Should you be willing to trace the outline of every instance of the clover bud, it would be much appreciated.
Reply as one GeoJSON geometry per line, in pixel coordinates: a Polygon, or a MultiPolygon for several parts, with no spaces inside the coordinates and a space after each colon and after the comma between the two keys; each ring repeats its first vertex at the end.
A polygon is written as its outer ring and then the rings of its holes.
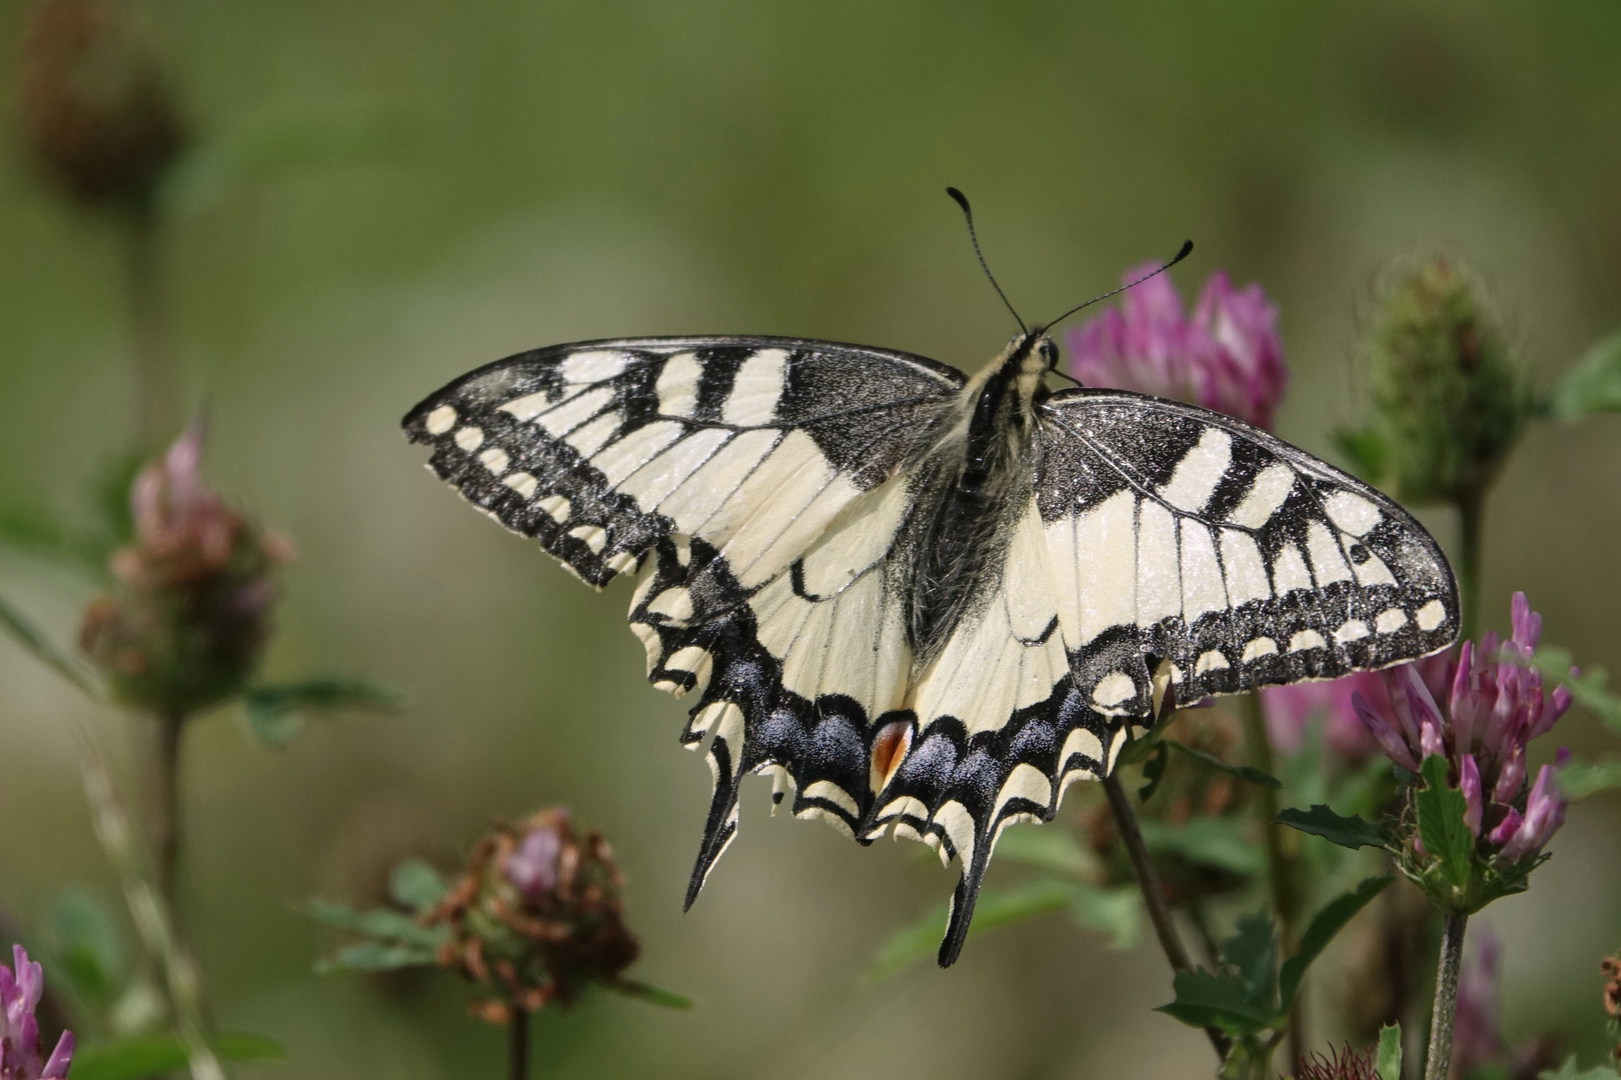
{"type": "Polygon", "coordinates": [[[639,956],[639,945],[622,920],[621,877],[608,844],[597,832],[576,833],[564,808],[543,810],[514,825],[499,825],[477,845],[460,881],[428,918],[430,925],[447,925],[452,935],[440,951],[440,963],[495,991],[493,997],[474,1004],[475,1014],[494,1024],[508,1023],[515,1010],[533,1012],[551,1004],[567,1008],[591,982],[620,985],[622,972],[639,956]]]}
{"type": "Polygon", "coordinates": [[[271,572],[291,555],[287,541],[267,532],[226,504],[200,480],[203,426],[196,422],[172,444],[163,459],[140,470],[131,488],[134,541],[116,551],[109,562],[116,587],[87,608],[79,632],[80,646],[103,673],[117,698],[160,715],[179,718],[240,693],[257,666],[268,634],[269,616],[277,593],[271,572]]]}
{"type": "Polygon", "coordinates": [[[13,965],[9,968],[0,963],[0,1080],[64,1080],[68,1075],[75,1042],[72,1032],[63,1032],[48,1059],[42,1060],[36,1011],[44,991],[43,972],[40,964],[31,961],[22,946],[13,947],[13,965]]]}
{"type": "Polygon", "coordinates": [[[1485,307],[1472,278],[1444,258],[1433,257],[1397,271],[1382,288],[1367,347],[1367,380],[1373,411],[1372,426],[1383,447],[1383,467],[1399,498],[1411,502],[1463,502],[1480,498],[1491,482],[1533,408],[1533,398],[1500,328],[1485,307]]]}
{"type": "Polygon", "coordinates": [[[101,0],[46,0],[33,10],[23,35],[18,93],[25,146],[42,174],[73,201],[97,209],[142,213],[150,209],[161,181],[186,146],[185,129],[158,65],[133,25],[126,7],[101,0]]]}

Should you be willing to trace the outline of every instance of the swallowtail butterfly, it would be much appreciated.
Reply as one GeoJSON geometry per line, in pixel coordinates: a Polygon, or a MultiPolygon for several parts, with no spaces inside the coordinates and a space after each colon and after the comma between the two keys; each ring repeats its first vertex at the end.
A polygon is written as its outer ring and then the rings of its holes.
{"type": "Polygon", "coordinates": [[[1257,428],[1196,406],[1115,390],[1046,387],[1058,353],[1044,328],[1023,332],[975,376],[910,353],[813,340],[739,336],[642,338],[565,344],[519,354],[475,370],[426,398],[402,422],[409,439],[431,447],[430,469],[503,525],[530,538],[596,588],[625,572],[638,578],[629,617],[656,687],[696,700],[680,741],[706,750],[715,785],[686,905],[736,834],[741,775],[770,773],[774,800],[868,844],[886,832],[927,842],[963,865],[940,963],[957,958],[995,842],[1008,823],[1051,820],[1069,783],[1106,776],[1129,735],[1149,727],[1169,702],[1373,669],[1424,656],[1450,645],[1459,626],[1455,583],[1438,545],[1401,507],[1372,488],[1257,428]]]}

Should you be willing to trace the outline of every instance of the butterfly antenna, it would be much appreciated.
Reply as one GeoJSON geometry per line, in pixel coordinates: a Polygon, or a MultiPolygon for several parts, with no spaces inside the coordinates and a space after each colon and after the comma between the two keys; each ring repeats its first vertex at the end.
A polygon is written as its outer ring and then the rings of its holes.
{"type": "Polygon", "coordinates": [[[1187,257],[1193,249],[1193,242],[1187,239],[1174,257],[1147,274],[1134,280],[1073,307],[1057,318],[1049,321],[1041,328],[1043,332],[1079,311],[1134,287],[1166,271],[1187,257]]]}
{"type": "Polygon", "coordinates": [[[1028,328],[1004,293],[989,269],[978,242],[971,209],[968,200],[958,188],[948,186],[946,190],[948,195],[959,205],[965,217],[973,248],[983,271],[997,293],[1020,326],[1022,332],[1028,333],[1028,328]]]}

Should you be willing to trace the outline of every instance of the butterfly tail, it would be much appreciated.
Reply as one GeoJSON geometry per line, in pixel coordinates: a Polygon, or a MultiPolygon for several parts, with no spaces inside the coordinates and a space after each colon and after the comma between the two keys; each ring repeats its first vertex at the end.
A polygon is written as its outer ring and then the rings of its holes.
{"type": "Polygon", "coordinates": [[[943,968],[951,966],[958,958],[968,933],[983,875],[989,861],[985,843],[976,843],[974,856],[964,870],[951,899],[947,929],[938,954],[938,965],[943,968]]]}
{"type": "Polygon", "coordinates": [[[738,823],[738,793],[741,776],[741,724],[734,736],[729,732],[718,733],[711,743],[707,757],[715,779],[711,803],[700,848],[685,898],[684,910],[689,910],[697,898],[711,870],[736,835],[738,823]]]}

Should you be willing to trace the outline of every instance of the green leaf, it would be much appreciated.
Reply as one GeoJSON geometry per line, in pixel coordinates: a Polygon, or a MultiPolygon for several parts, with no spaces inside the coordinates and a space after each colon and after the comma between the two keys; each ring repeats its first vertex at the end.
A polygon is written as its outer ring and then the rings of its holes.
{"type": "Polygon", "coordinates": [[[62,895],[55,900],[50,911],[50,935],[61,966],[59,970],[86,1001],[103,1005],[111,1000],[118,988],[123,969],[123,952],[116,929],[108,912],[95,898],[75,892],[62,895]]]}
{"type": "Polygon", "coordinates": [[[100,698],[100,693],[91,677],[77,661],[54,645],[45,634],[34,625],[31,620],[8,602],[0,597],[0,628],[4,628],[16,642],[42,662],[92,698],[100,698]]]}
{"type": "Polygon", "coordinates": [[[329,678],[318,678],[292,683],[259,685],[248,690],[242,700],[248,724],[266,746],[283,747],[301,732],[308,712],[346,710],[377,712],[395,712],[401,705],[401,696],[392,688],[364,681],[329,678]]]}
{"type": "Polygon", "coordinates": [[[1569,674],[1573,666],[1571,652],[1555,646],[1544,646],[1537,649],[1531,661],[1531,666],[1542,673],[1545,678],[1556,680],[1568,689],[1574,701],[1595,714],[1617,735],[1621,735],[1621,699],[1607,688],[1607,672],[1602,667],[1594,666],[1573,677],[1569,674]]]}
{"type": "Polygon", "coordinates": [[[448,892],[448,886],[435,868],[421,860],[413,859],[398,863],[390,873],[389,888],[390,897],[399,904],[421,914],[436,906],[448,892]]]}
{"type": "Polygon", "coordinates": [[[1148,820],[1139,822],[1146,848],[1154,855],[1174,855],[1189,862],[1247,876],[1261,873],[1265,867],[1265,852],[1246,835],[1244,823],[1234,818],[1195,818],[1182,825],[1174,826],[1164,822],[1148,820]]]}
{"type": "Polygon", "coordinates": [[[0,544],[21,552],[69,562],[99,577],[106,572],[106,557],[102,546],[83,536],[75,534],[62,526],[42,507],[10,502],[0,505],[0,544]]]}
{"type": "Polygon", "coordinates": [[[1344,926],[1365,906],[1395,879],[1389,876],[1367,878],[1350,891],[1329,902],[1313,917],[1302,934],[1298,951],[1283,963],[1279,977],[1281,1011],[1288,1011],[1309,967],[1344,926]]]}
{"type": "Polygon", "coordinates": [[[1597,762],[1587,762],[1571,761],[1558,769],[1557,776],[1560,793],[1570,801],[1579,801],[1592,795],[1621,787],[1621,758],[1610,757],[1597,762]]]}
{"type": "MultiPolygon", "coordinates": [[[[1035,879],[1007,889],[981,889],[969,932],[970,938],[985,931],[1062,910],[1071,902],[1076,886],[1073,882],[1055,879],[1035,879]]],[[[897,932],[884,946],[863,976],[863,981],[874,981],[891,975],[921,958],[935,954],[945,933],[948,919],[948,905],[940,904],[919,920],[897,932]]]]}
{"type": "Polygon", "coordinates": [[[1607,1066],[1578,1071],[1576,1064],[1576,1059],[1574,1055],[1567,1059],[1559,1070],[1543,1070],[1538,1075],[1538,1080],[1615,1080],[1617,1074],[1613,1068],[1607,1066]]]}
{"type": "Polygon", "coordinates": [[[693,1008],[693,1002],[684,996],[636,980],[621,979],[604,984],[610,990],[654,1004],[669,1008],[685,1010],[693,1008]]]}
{"type": "Polygon", "coordinates": [[[387,942],[399,942],[435,950],[446,938],[448,931],[444,926],[426,927],[419,924],[414,917],[401,912],[385,909],[360,912],[343,905],[312,899],[303,909],[308,916],[326,925],[358,933],[387,942]]]}
{"type": "MultiPolygon", "coordinates": [[[[185,1072],[188,1063],[184,1047],[178,1038],[167,1035],[142,1035],[124,1038],[113,1042],[79,1048],[74,1053],[71,1071],[72,1080],[146,1080],[151,1076],[185,1072]]],[[[272,1040],[256,1035],[229,1032],[220,1034],[213,1044],[216,1053],[226,1061],[243,1062],[280,1059],[283,1055],[282,1047],[272,1040]]]]}
{"type": "Polygon", "coordinates": [[[996,856],[999,861],[1016,863],[1065,874],[1079,876],[1097,868],[1099,860],[1091,850],[1082,846],[1073,834],[1062,828],[1046,827],[1025,824],[1005,829],[996,847],[996,856]]]}
{"type": "Polygon", "coordinates": [[[1376,1069],[1378,1080],[1401,1080],[1402,1064],[1402,1035],[1399,1023],[1381,1027],[1376,1054],[1376,1069]]]}
{"type": "Polygon", "coordinates": [[[1333,433],[1333,442],[1350,462],[1351,470],[1364,480],[1375,482],[1383,477],[1389,457],[1388,449],[1380,435],[1371,429],[1352,430],[1342,429],[1333,433]]]}
{"type": "Polygon", "coordinates": [[[1162,740],[1156,743],[1151,755],[1143,766],[1144,784],[1138,791],[1140,801],[1146,803],[1154,794],[1162,781],[1166,771],[1169,753],[1166,743],[1162,740]]]}
{"type": "Polygon", "coordinates": [[[1549,405],[1554,415],[1566,420],[1575,420],[1602,413],[1621,411],[1621,330],[1599,341],[1563,376],[1550,395],[1549,405]]]}
{"type": "Polygon", "coordinates": [[[317,962],[314,969],[319,975],[337,972],[383,972],[409,967],[432,965],[437,962],[437,950],[414,944],[393,944],[377,941],[367,941],[340,949],[331,959],[317,962]]]}
{"type": "Polygon", "coordinates": [[[1120,949],[1130,948],[1138,939],[1141,929],[1141,902],[1139,890],[1134,886],[1121,886],[1113,888],[1103,888],[1079,884],[1071,895],[1070,912],[1072,919],[1082,927],[1109,934],[1111,948],[1120,949]]]}
{"type": "Polygon", "coordinates": [[[1465,888],[1469,882],[1474,839],[1465,823],[1466,801],[1461,791],[1448,785],[1449,762],[1440,755],[1430,755],[1422,762],[1420,772],[1426,785],[1414,795],[1420,841],[1431,857],[1438,858],[1444,875],[1456,888],[1465,888]]]}
{"type": "Polygon", "coordinates": [[[1282,783],[1279,779],[1251,766],[1230,764],[1212,755],[1170,739],[1162,739],[1162,745],[1168,745],[1212,768],[1257,784],[1275,789],[1282,789],[1282,783]]]}
{"type": "Polygon", "coordinates": [[[1276,1011],[1277,942],[1272,920],[1262,913],[1240,917],[1236,926],[1236,933],[1221,945],[1221,961],[1233,968],[1238,979],[1246,988],[1251,1002],[1261,1010],[1276,1011]]]}
{"type": "Polygon", "coordinates": [[[1383,847],[1384,839],[1380,826],[1359,817],[1339,815],[1326,805],[1316,804],[1307,812],[1292,807],[1281,810],[1276,819],[1278,823],[1325,839],[1340,846],[1355,849],[1366,846],[1383,847]]]}
{"type": "Polygon", "coordinates": [[[1176,972],[1173,982],[1175,1001],[1156,1009],[1188,1025],[1201,1028],[1214,1026],[1232,1035],[1241,1036],[1253,1034],[1280,1023],[1281,1019],[1274,1010],[1259,1006],[1252,1000],[1243,982],[1231,976],[1213,974],[1201,969],[1176,972]]]}

